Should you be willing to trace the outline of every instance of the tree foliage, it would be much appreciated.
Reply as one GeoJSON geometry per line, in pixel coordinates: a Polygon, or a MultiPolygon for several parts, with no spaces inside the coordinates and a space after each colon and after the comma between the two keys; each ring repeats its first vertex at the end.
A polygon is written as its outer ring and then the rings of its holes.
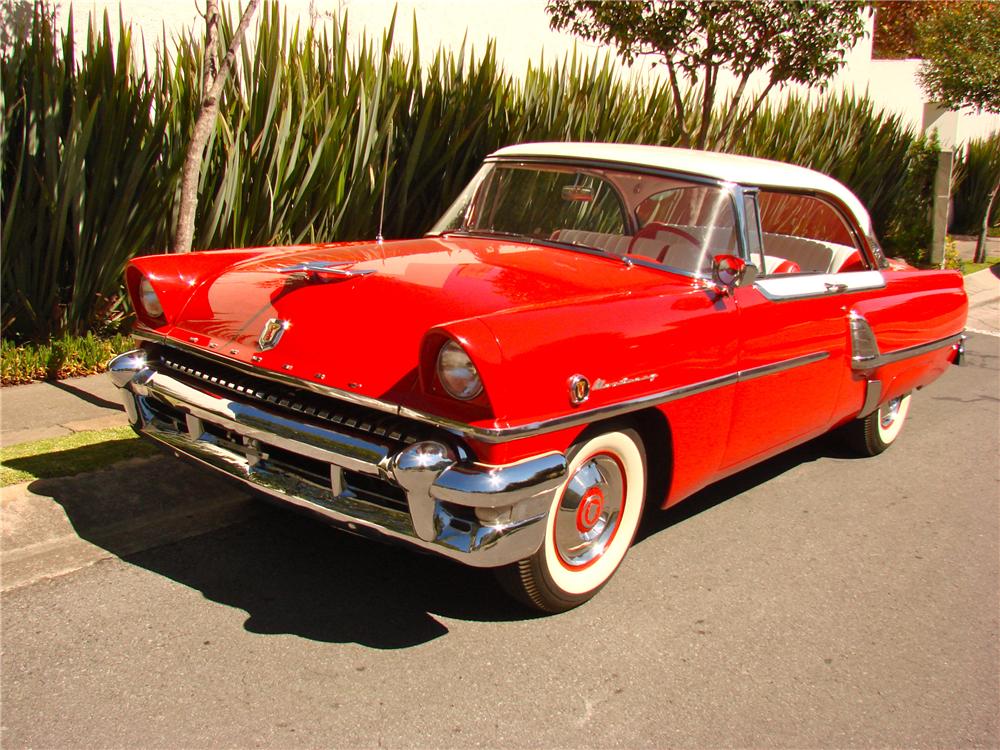
{"type": "Polygon", "coordinates": [[[935,13],[930,14],[917,25],[918,50],[924,61],[918,74],[921,85],[929,98],[953,109],[970,108],[1000,113],[1000,2],[951,2],[943,4],[935,13]]]}
{"type": "Polygon", "coordinates": [[[873,59],[899,59],[918,57],[918,46],[917,27],[923,20],[943,6],[948,4],[948,0],[876,0],[872,4],[874,11],[873,49],[872,54],[873,59]]]}
{"type": "Polygon", "coordinates": [[[675,115],[685,126],[682,138],[683,145],[726,147],[732,134],[746,126],[770,92],[791,82],[819,87],[844,64],[846,51],[864,35],[864,5],[848,0],[821,2],[766,0],[638,0],[631,2],[603,2],[599,0],[549,0],[546,7],[552,28],[569,31],[585,39],[612,45],[629,65],[640,55],[655,55],[666,67],[674,95],[675,115]],[[727,106],[729,115],[713,134],[710,116],[718,93],[720,71],[729,70],[738,80],[727,106]],[[767,83],[744,107],[742,103],[753,73],[765,73],[767,83]],[[688,100],[682,93],[681,82],[700,87],[700,103],[696,112],[687,112],[688,100]]]}

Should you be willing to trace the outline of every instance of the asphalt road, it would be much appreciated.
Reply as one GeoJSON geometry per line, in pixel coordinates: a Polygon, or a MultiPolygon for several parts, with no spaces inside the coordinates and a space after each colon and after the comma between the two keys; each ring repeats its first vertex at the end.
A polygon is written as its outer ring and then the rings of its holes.
{"type": "Polygon", "coordinates": [[[486,573],[349,537],[307,519],[270,509],[221,530],[14,590],[2,598],[2,747],[644,747],[996,747],[1000,744],[998,458],[1000,451],[1000,338],[973,336],[968,367],[953,369],[915,398],[904,434],[891,451],[875,459],[850,459],[830,437],[816,441],[711,488],[654,519],[612,583],[589,605],[557,617],[534,617],[507,604],[486,573]]]}

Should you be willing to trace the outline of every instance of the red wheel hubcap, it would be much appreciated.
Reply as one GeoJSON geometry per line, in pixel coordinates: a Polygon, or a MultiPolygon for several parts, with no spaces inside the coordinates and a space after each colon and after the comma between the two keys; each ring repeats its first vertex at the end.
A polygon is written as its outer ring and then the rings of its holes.
{"type": "Polygon", "coordinates": [[[579,505],[576,516],[576,524],[578,531],[582,534],[591,530],[600,519],[604,505],[604,495],[599,487],[591,487],[585,494],[579,505]]]}

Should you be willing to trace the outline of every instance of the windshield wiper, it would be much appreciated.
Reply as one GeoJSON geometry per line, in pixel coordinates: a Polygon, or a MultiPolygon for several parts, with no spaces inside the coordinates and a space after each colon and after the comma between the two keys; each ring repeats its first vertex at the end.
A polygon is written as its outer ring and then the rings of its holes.
{"type": "Polygon", "coordinates": [[[561,241],[557,239],[541,238],[523,234],[498,230],[474,229],[476,230],[456,230],[446,233],[464,236],[503,237],[510,237],[526,244],[544,244],[556,246],[560,248],[608,258],[619,261],[630,268],[635,265],[646,265],[631,257],[617,254],[603,248],[570,242],[561,241]]]}
{"type": "Polygon", "coordinates": [[[470,230],[466,229],[464,230],[455,230],[450,233],[466,236],[485,236],[490,237],[494,236],[514,238],[526,242],[533,242],[538,240],[530,235],[526,235],[519,233],[488,229],[478,229],[470,230]]]}

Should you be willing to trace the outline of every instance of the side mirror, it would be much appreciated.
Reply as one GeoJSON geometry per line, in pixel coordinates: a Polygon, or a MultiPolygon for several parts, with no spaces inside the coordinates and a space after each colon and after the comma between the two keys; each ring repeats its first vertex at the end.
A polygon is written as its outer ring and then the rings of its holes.
{"type": "Polygon", "coordinates": [[[723,296],[731,295],[734,289],[741,284],[747,273],[748,268],[746,263],[743,259],[733,255],[723,254],[714,256],[712,266],[712,279],[718,293],[723,296]]]}

